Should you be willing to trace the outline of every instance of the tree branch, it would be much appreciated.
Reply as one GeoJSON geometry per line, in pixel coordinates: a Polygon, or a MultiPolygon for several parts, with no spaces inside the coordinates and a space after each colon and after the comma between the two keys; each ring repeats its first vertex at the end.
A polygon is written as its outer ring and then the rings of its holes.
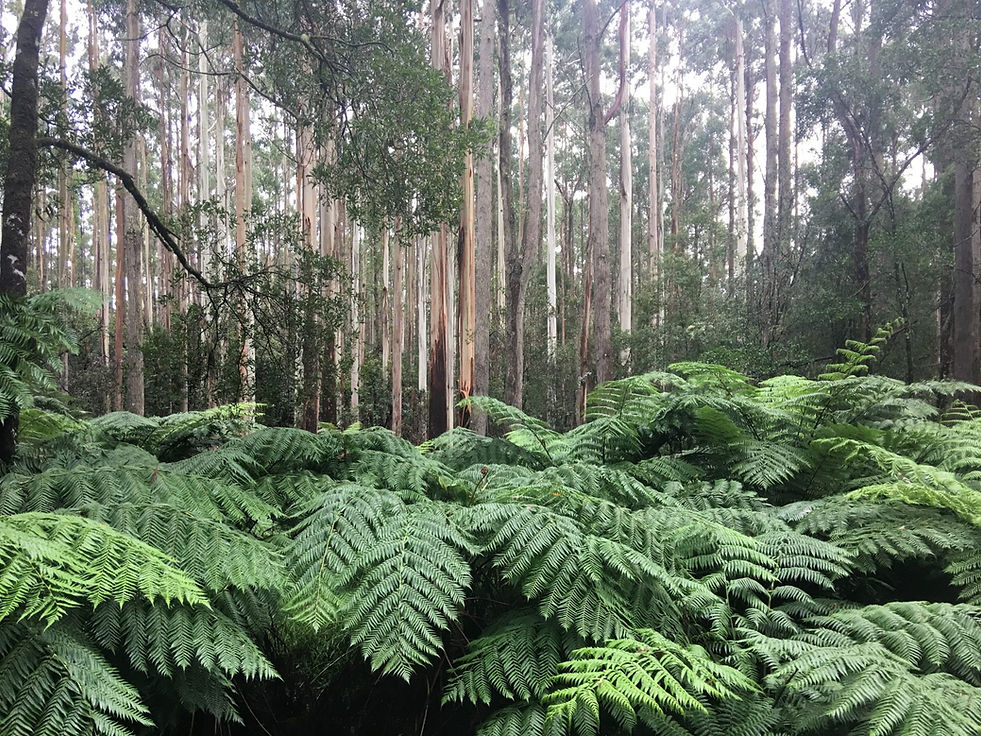
{"type": "Polygon", "coordinates": [[[615,99],[611,108],[604,118],[604,126],[608,123],[621,107],[624,98],[627,81],[626,56],[629,40],[627,37],[627,26],[629,15],[629,0],[625,0],[621,6],[620,11],[620,18],[619,35],[620,45],[619,68],[619,86],[615,99]]]}
{"type": "Polygon", "coordinates": [[[87,149],[65,140],[48,137],[39,137],[36,141],[38,147],[57,148],[86,161],[93,166],[116,176],[133,198],[143,214],[150,228],[165,247],[173,254],[184,269],[207,290],[213,285],[195,267],[191,265],[176,239],[176,235],[163,222],[150,205],[138,187],[132,175],[106,159],[87,149]]]}

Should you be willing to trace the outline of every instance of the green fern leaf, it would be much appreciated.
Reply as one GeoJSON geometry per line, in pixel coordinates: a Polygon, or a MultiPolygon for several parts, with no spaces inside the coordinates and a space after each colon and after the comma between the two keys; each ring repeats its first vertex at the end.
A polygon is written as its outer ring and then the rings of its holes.
{"type": "Polygon", "coordinates": [[[570,660],[561,666],[562,672],[553,679],[550,694],[542,701],[549,706],[548,718],[564,725],[565,731],[580,734],[598,734],[602,706],[623,729],[630,730],[637,724],[637,710],[678,714],[706,710],[698,696],[722,700],[737,697],[756,690],[754,683],[735,669],[714,662],[700,646],[681,646],[652,630],[639,630],[634,638],[607,641],[603,646],[577,649],[570,660]]]}
{"type": "Polygon", "coordinates": [[[444,693],[443,702],[460,701],[490,704],[496,694],[512,700],[537,700],[546,694],[548,679],[558,673],[558,664],[574,649],[582,645],[583,641],[564,632],[556,625],[543,619],[533,611],[519,610],[508,613],[485,630],[480,637],[470,642],[466,653],[454,662],[451,678],[444,693]]]}
{"type": "Polygon", "coordinates": [[[155,548],[103,525],[80,517],[35,513],[0,517],[0,621],[15,614],[22,618],[33,618],[50,625],[70,610],[86,603],[96,606],[109,599],[120,605],[139,596],[207,606],[207,600],[199,586],[183,572],[174,567],[171,560],[155,548]]]}
{"type": "Polygon", "coordinates": [[[14,624],[3,621],[0,625],[0,732],[6,736],[63,736],[67,734],[93,733],[108,736],[133,736],[132,726],[152,726],[147,709],[139,695],[78,631],[56,625],[41,631],[25,622],[14,624]]]}

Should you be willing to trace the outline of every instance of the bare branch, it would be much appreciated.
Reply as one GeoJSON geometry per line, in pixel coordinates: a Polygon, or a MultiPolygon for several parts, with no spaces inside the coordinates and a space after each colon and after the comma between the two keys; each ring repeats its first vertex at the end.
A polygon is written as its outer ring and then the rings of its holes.
{"type": "Polygon", "coordinates": [[[47,137],[41,137],[36,139],[37,147],[58,148],[86,161],[91,165],[103,170],[116,176],[133,198],[143,214],[150,228],[165,247],[172,252],[186,272],[198,281],[204,289],[209,289],[212,285],[195,267],[191,265],[179,244],[176,235],[163,222],[150,205],[136,184],[134,177],[128,172],[90,150],[65,140],[47,137]]]}

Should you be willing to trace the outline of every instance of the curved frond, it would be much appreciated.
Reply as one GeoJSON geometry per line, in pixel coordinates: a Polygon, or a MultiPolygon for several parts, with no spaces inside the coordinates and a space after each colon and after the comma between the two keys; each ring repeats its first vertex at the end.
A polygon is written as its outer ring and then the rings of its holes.
{"type": "Polygon", "coordinates": [[[0,732],[7,736],[60,736],[77,733],[93,733],[108,736],[131,736],[135,726],[152,726],[147,708],[136,691],[78,631],[55,626],[42,631],[24,622],[16,624],[5,622],[0,625],[0,732]]]}
{"type": "Polygon", "coordinates": [[[642,709],[658,713],[683,714],[706,710],[699,696],[722,700],[734,698],[757,689],[755,684],[737,670],[713,661],[701,647],[680,645],[651,630],[639,630],[633,638],[608,641],[602,646],[584,648],[574,651],[571,659],[561,665],[562,672],[553,678],[551,691],[543,701],[549,706],[548,718],[564,725],[565,731],[580,734],[594,734],[599,732],[601,709],[605,709],[620,726],[630,731],[637,722],[637,712],[642,709]]]}
{"type": "Polygon", "coordinates": [[[555,623],[545,620],[535,612],[518,610],[507,614],[486,629],[480,637],[470,642],[466,653],[453,663],[452,675],[444,694],[444,701],[465,701],[490,704],[497,694],[511,700],[529,700],[541,698],[546,692],[549,678],[558,673],[558,665],[575,648],[582,645],[582,641],[561,630],[555,623]]]}
{"type": "Polygon", "coordinates": [[[33,618],[50,625],[70,610],[86,603],[97,606],[106,600],[121,604],[138,597],[207,605],[207,600],[198,585],[157,549],[104,525],[76,516],[34,513],[0,517],[0,621],[15,614],[21,618],[33,618]]]}

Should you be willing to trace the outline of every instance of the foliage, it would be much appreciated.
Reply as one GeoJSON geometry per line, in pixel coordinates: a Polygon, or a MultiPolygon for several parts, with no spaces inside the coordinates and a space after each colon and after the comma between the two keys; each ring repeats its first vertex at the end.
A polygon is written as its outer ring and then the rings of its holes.
{"type": "Polygon", "coordinates": [[[589,422],[568,433],[486,397],[468,401],[508,430],[504,438],[485,438],[460,429],[417,447],[382,429],[323,429],[320,434],[260,426],[250,404],[149,419],[121,413],[80,421],[37,410],[24,413],[20,453],[0,482],[0,716],[4,733],[129,733],[154,723],[188,729],[194,710],[218,719],[257,721],[330,706],[341,723],[378,687],[388,687],[380,731],[431,720],[433,733],[530,734],[886,734],[976,734],[981,685],[978,542],[979,473],[976,414],[946,406],[961,384],[905,383],[862,374],[877,343],[857,344],[818,381],[784,375],[760,382],[720,365],[691,363],[602,385],[588,399],[589,422]],[[256,699],[254,680],[282,697],[256,699]]]}

